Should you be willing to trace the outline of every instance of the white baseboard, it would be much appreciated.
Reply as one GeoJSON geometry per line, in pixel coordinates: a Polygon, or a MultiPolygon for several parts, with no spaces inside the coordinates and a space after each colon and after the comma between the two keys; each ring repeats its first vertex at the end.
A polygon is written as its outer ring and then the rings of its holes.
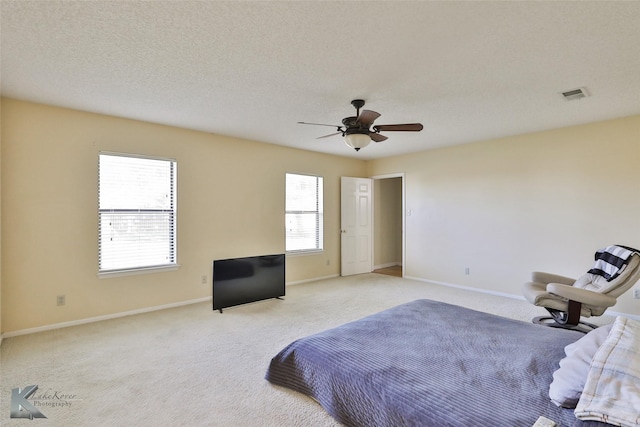
{"type": "MultiPolygon", "coordinates": [[[[199,303],[213,300],[211,296],[201,298],[157,306],[89,318],[31,328],[0,334],[0,347],[4,338],[8,338],[23,335],[80,325],[134,315],[199,303]]],[[[405,276],[406,279],[471,291],[497,296],[521,300],[525,300],[524,296],[465,286],[410,276],[405,276]]],[[[290,286],[295,285],[340,277],[339,273],[332,275],[290,282],[286,282],[286,286],[290,286]]],[[[622,316],[630,318],[640,322],[640,316],[626,313],[612,311],[608,311],[604,314],[611,316],[622,316]]],[[[374,268],[385,268],[377,266],[374,268]]],[[[388,266],[399,265],[394,264],[388,266]]]]}
{"type": "MultiPolygon", "coordinates": [[[[523,296],[519,295],[512,294],[488,290],[465,286],[442,282],[416,277],[409,276],[405,276],[406,279],[408,279],[450,287],[465,290],[478,292],[480,293],[520,300],[526,300],[523,296]]],[[[632,314],[608,310],[603,314],[609,316],[620,316],[632,319],[640,322],[640,316],[632,314]]]]}
{"type": "Polygon", "coordinates": [[[296,281],[287,282],[285,286],[290,286],[295,285],[312,282],[328,279],[335,278],[341,276],[338,274],[332,274],[334,275],[330,275],[326,276],[307,279],[296,281]]]}
{"type": "Polygon", "coordinates": [[[404,278],[419,281],[444,286],[465,290],[478,292],[495,296],[499,296],[504,297],[521,300],[525,300],[524,296],[494,291],[465,286],[432,280],[416,277],[410,276],[406,276],[404,278]]]}
{"type": "Polygon", "coordinates": [[[621,312],[611,311],[607,311],[603,314],[605,315],[612,316],[619,316],[629,318],[638,321],[640,321],[640,315],[635,315],[621,312]]]}
{"type": "MultiPolygon", "coordinates": [[[[106,315],[60,323],[25,329],[6,333],[0,336],[0,345],[3,338],[7,338],[46,331],[96,322],[155,311],[178,307],[212,300],[212,296],[158,306],[157,306],[106,315]]],[[[338,274],[291,282],[286,283],[286,286],[295,285],[310,282],[339,277],[339,273],[338,274]]]]}
{"type": "Polygon", "coordinates": [[[172,308],[204,302],[212,300],[211,296],[197,299],[162,305],[160,306],[149,307],[135,310],[88,318],[71,321],[31,328],[5,333],[4,337],[8,338],[23,335],[46,331],[62,328],[97,322],[107,320],[128,316],[172,308]]]}
{"type": "Polygon", "coordinates": [[[374,270],[391,267],[400,266],[403,264],[400,262],[392,262],[390,263],[386,263],[378,265],[374,265],[373,267],[373,271],[374,270]]]}

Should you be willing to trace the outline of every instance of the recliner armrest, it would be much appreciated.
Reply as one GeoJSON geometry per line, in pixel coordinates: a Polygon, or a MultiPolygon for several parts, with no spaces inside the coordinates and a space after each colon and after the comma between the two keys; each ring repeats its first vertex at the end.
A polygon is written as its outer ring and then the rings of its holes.
{"type": "Polygon", "coordinates": [[[558,283],[549,283],[547,286],[547,292],[554,294],[566,299],[575,301],[592,306],[601,307],[610,307],[616,304],[617,300],[613,297],[599,293],[583,289],[571,287],[573,286],[558,283]]]}
{"type": "Polygon", "coordinates": [[[571,278],[555,274],[548,273],[542,272],[532,272],[532,281],[534,282],[547,284],[550,283],[558,283],[568,285],[572,285],[576,279],[571,278]]]}

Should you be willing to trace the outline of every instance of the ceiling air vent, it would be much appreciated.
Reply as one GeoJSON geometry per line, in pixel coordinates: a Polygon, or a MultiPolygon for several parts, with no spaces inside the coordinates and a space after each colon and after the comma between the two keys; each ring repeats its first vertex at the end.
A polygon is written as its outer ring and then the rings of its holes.
{"type": "Polygon", "coordinates": [[[589,95],[585,88],[581,87],[582,88],[579,88],[567,91],[561,92],[562,97],[567,101],[576,100],[578,100],[586,97],[589,96],[589,95]]]}

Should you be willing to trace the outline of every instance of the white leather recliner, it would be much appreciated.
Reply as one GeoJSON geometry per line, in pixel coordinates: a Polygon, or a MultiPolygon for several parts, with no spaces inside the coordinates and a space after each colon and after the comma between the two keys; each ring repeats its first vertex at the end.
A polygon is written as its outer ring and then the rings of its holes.
{"type": "Polygon", "coordinates": [[[598,256],[611,248],[621,248],[617,246],[611,246],[596,253],[596,266],[589,272],[577,279],[541,272],[533,272],[531,282],[525,283],[523,290],[525,298],[531,303],[537,306],[544,307],[551,315],[533,318],[533,322],[550,326],[578,330],[584,332],[596,328],[596,325],[580,321],[581,317],[601,316],[610,307],[616,304],[617,298],[632,287],[640,278],[640,252],[631,248],[624,248],[632,251],[620,269],[616,270],[617,275],[607,278],[608,275],[595,268],[599,263],[598,256]]]}

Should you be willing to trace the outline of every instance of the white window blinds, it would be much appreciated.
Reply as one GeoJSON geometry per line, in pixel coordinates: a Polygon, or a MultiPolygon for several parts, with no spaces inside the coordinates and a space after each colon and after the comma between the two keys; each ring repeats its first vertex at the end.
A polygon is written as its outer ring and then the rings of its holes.
{"type": "Polygon", "coordinates": [[[176,188],[177,166],[175,160],[139,157],[127,155],[100,153],[99,161],[99,273],[176,266],[176,188]]]}
{"type": "Polygon", "coordinates": [[[319,251],[323,250],[323,177],[286,173],[286,252],[319,251]]]}

